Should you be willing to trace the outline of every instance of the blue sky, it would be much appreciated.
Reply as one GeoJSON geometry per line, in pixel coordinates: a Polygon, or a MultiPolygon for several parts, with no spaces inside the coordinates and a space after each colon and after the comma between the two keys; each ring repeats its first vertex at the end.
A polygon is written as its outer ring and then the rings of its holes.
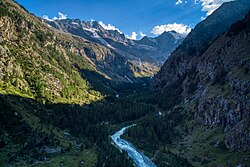
{"type": "Polygon", "coordinates": [[[127,35],[138,34],[137,39],[141,37],[139,33],[149,36],[154,36],[162,33],[162,31],[170,29],[177,29],[184,33],[188,33],[188,28],[192,28],[205,17],[209,11],[205,9],[206,1],[219,1],[220,4],[222,0],[152,0],[69,0],[38,0],[34,1],[28,0],[17,0],[18,3],[24,6],[27,10],[36,15],[42,17],[46,14],[49,18],[58,17],[58,12],[65,14],[69,18],[79,18],[85,21],[89,21],[92,19],[97,21],[101,21],[106,25],[110,24],[118,28],[122,32],[127,35]]]}

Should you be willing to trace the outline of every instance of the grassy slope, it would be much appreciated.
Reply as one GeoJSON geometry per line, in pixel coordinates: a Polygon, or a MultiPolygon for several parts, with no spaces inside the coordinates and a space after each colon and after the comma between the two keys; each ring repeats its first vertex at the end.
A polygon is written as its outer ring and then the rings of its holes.
{"type": "MultiPolygon", "coordinates": [[[[246,166],[250,164],[250,152],[244,152],[230,151],[225,147],[224,142],[225,135],[222,127],[220,126],[208,127],[210,126],[201,126],[195,121],[189,121],[185,124],[187,124],[189,130],[187,135],[182,136],[184,137],[170,145],[169,150],[176,154],[186,158],[195,166],[199,167],[204,166],[236,166],[240,164],[243,166],[246,165],[246,166]]],[[[179,127],[180,130],[183,127],[179,127]]]]}

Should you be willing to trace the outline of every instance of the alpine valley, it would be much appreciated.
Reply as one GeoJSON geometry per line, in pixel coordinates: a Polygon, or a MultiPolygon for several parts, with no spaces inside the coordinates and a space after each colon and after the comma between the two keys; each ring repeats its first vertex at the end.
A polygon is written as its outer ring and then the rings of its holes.
{"type": "Polygon", "coordinates": [[[79,19],[43,19],[28,12],[23,6],[12,0],[0,0],[0,166],[6,167],[15,166],[76,167],[80,166],[91,167],[130,167],[134,166],[143,167],[164,166],[175,167],[218,167],[250,167],[250,0],[237,0],[224,3],[208,17],[196,25],[189,34],[185,35],[172,31],[166,31],[155,37],[149,37],[145,36],[139,40],[132,40],[118,30],[108,30],[98,21],[83,21],[79,19]]]}

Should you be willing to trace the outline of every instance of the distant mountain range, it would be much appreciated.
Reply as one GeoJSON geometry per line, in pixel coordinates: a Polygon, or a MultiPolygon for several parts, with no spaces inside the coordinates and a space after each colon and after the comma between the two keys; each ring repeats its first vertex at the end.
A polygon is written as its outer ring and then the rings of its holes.
{"type": "MultiPolygon", "coordinates": [[[[53,20],[55,21],[43,20],[48,24],[58,30],[62,32],[68,33],[86,39],[91,42],[97,43],[107,48],[116,54],[116,56],[121,57],[130,65],[132,71],[136,77],[151,76],[155,74],[159,70],[160,66],[164,63],[167,58],[176,47],[181,44],[185,36],[173,31],[169,32],[165,32],[159,36],[154,38],[144,36],[141,40],[133,40],[126,38],[124,34],[121,33],[116,30],[106,30],[96,21],[85,22],[78,19],[66,19],[64,20],[53,20]]],[[[106,68],[110,68],[103,64],[93,59],[98,68],[102,71],[107,71],[106,68]]],[[[132,76],[128,76],[123,80],[133,81],[132,76]]],[[[120,64],[121,68],[124,65],[120,64]]],[[[124,78],[123,75],[119,77],[124,78]]]]}

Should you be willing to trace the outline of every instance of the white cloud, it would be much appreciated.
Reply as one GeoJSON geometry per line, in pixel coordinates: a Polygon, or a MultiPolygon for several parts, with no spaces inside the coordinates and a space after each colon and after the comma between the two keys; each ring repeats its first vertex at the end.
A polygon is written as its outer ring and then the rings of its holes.
{"type": "Polygon", "coordinates": [[[131,36],[127,35],[125,36],[128,38],[134,40],[136,40],[138,35],[136,32],[132,32],[131,36]]]}
{"type": "Polygon", "coordinates": [[[46,15],[43,15],[42,18],[49,21],[54,21],[52,19],[48,19],[50,18],[46,15]]]}
{"type": "Polygon", "coordinates": [[[181,0],[177,0],[176,5],[182,4],[184,2],[181,0]]]}
{"type": "Polygon", "coordinates": [[[58,16],[60,17],[53,17],[51,20],[47,15],[43,15],[43,17],[41,18],[51,21],[58,20],[62,20],[67,19],[67,14],[64,14],[60,12],[58,12],[58,16]]]}
{"type": "Polygon", "coordinates": [[[202,7],[202,11],[203,11],[207,12],[207,16],[210,15],[217,9],[225,2],[233,1],[235,0],[194,0],[194,4],[198,4],[201,3],[202,7]]]}
{"type": "Polygon", "coordinates": [[[147,35],[145,34],[141,31],[140,30],[140,34],[139,32],[141,38],[142,38],[147,35]]]}
{"type": "Polygon", "coordinates": [[[174,24],[168,24],[155,26],[152,30],[151,33],[156,34],[154,35],[159,35],[166,31],[166,32],[171,31],[175,31],[181,34],[185,34],[185,35],[189,33],[190,31],[191,33],[191,28],[186,25],[182,24],[172,23],[174,24]]]}
{"type": "Polygon", "coordinates": [[[67,19],[67,14],[64,14],[60,12],[58,12],[59,18],[58,19],[60,20],[67,19]]]}
{"type": "Polygon", "coordinates": [[[207,15],[210,15],[217,9],[225,2],[234,1],[232,0],[199,0],[200,3],[201,1],[202,7],[202,11],[208,12],[207,13],[207,15]]]}
{"type": "MultiPolygon", "coordinates": [[[[234,1],[232,0],[191,0],[195,3],[193,4],[201,4],[202,6],[202,11],[205,11],[208,17],[209,14],[210,15],[217,9],[225,2],[234,1]]],[[[178,5],[183,4],[183,2],[183,0],[176,0],[176,3],[174,4],[178,5]]],[[[184,1],[186,4],[187,2],[188,1],[184,1]]]]}
{"type": "Polygon", "coordinates": [[[106,25],[101,21],[99,21],[99,23],[104,29],[109,30],[116,30],[120,33],[122,33],[119,29],[114,26],[110,24],[106,25]]]}

